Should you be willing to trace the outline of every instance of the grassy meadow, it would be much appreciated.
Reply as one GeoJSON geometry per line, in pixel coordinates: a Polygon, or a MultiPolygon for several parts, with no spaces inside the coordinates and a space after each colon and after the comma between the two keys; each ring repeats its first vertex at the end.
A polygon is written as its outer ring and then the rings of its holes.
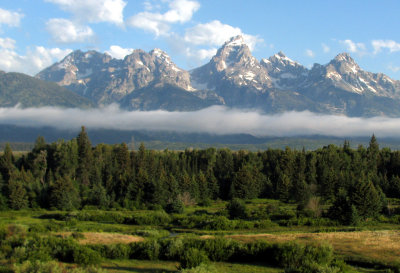
{"type": "MultiPolygon", "coordinates": [[[[271,262],[266,253],[266,259],[245,258],[246,254],[240,253],[236,259],[232,248],[240,249],[251,245],[250,249],[261,243],[285,247],[294,243],[302,246],[331,247],[333,256],[329,258],[332,271],[321,269],[312,272],[397,272],[400,264],[400,236],[399,225],[381,217],[380,221],[365,222],[355,227],[335,225],[316,219],[297,216],[295,204],[289,204],[267,199],[254,199],[246,202],[246,207],[253,219],[259,212],[278,207],[287,214],[278,216],[271,212],[266,220],[229,220],[220,227],[209,223],[226,213],[227,202],[221,201],[213,202],[208,206],[186,206],[184,212],[179,214],[167,214],[163,211],[143,210],[102,211],[98,210],[64,211],[29,210],[23,211],[0,211],[0,228],[7,233],[2,237],[17,245],[16,241],[25,240],[17,250],[8,250],[8,254],[3,254],[0,261],[1,268],[0,272],[40,272],[29,270],[21,271],[19,263],[27,258],[32,261],[32,253],[27,254],[31,238],[36,241],[51,238],[67,241],[100,253],[99,258],[95,263],[79,264],[74,261],[60,263],[66,270],[84,270],[81,272],[294,272],[281,263],[271,262]],[[194,269],[181,269],[181,261],[171,254],[160,254],[175,245],[202,245],[201,241],[214,241],[224,242],[226,251],[230,251],[231,258],[225,259],[211,256],[205,263],[194,269]],[[205,220],[209,225],[200,224],[205,220]],[[146,249],[142,246],[151,247],[146,249]]],[[[7,252],[7,245],[3,244],[2,253],[7,252]]],[[[397,204],[397,200],[392,200],[392,204],[397,204]]],[[[33,250],[40,252],[39,246],[33,250]]],[[[50,254],[49,261],[53,259],[50,254]]]]}

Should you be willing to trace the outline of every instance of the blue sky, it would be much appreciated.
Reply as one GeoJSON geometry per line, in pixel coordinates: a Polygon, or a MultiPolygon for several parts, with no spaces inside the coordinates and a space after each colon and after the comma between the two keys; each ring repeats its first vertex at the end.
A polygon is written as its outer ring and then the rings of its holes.
{"type": "Polygon", "coordinates": [[[71,50],[80,49],[84,51],[94,49],[121,58],[133,49],[143,49],[147,51],[157,47],[166,51],[179,66],[185,69],[193,68],[207,62],[224,41],[237,34],[242,34],[248,42],[254,55],[259,59],[271,56],[281,50],[290,58],[308,67],[315,63],[325,64],[341,52],[349,52],[363,69],[373,72],[382,72],[400,81],[400,18],[397,14],[400,10],[400,0],[354,0],[350,1],[338,0],[283,0],[279,1],[261,0],[161,0],[157,1],[151,0],[1,0],[0,5],[0,70],[24,72],[32,75],[68,54],[71,50]]]}

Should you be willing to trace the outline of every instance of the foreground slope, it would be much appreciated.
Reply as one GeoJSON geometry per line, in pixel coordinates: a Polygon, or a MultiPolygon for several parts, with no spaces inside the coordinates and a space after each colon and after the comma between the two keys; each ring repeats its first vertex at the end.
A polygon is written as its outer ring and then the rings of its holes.
{"type": "Polygon", "coordinates": [[[57,84],[40,80],[21,73],[7,73],[0,71],[0,107],[12,107],[18,104],[24,107],[58,106],[73,108],[79,107],[80,108],[86,108],[90,107],[94,104],[86,99],[64,88],[57,85],[57,84]]]}

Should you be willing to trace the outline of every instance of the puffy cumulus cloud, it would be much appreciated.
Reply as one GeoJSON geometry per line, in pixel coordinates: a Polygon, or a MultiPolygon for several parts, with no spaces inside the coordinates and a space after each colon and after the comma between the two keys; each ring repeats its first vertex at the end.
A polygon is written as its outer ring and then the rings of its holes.
{"type": "Polygon", "coordinates": [[[169,42],[177,52],[183,52],[191,64],[197,66],[203,63],[203,61],[211,59],[217,52],[218,48],[235,36],[240,35],[243,37],[245,43],[249,46],[250,50],[253,50],[258,44],[263,42],[263,40],[257,36],[246,34],[240,28],[225,24],[224,24],[217,20],[215,20],[210,22],[202,24],[198,24],[193,27],[186,29],[184,36],[178,36],[176,35],[172,37],[169,42]]]}
{"type": "Polygon", "coordinates": [[[117,45],[112,45],[109,50],[105,51],[114,58],[120,59],[124,59],[124,57],[130,54],[135,50],[131,48],[123,48],[117,45]]]}
{"type": "Polygon", "coordinates": [[[357,53],[361,54],[365,52],[366,49],[365,44],[361,43],[357,43],[352,41],[353,40],[346,39],[348,40],[338,41],[343,45],[344,45],[349,52],[353,53],[357,53]]]}
{"type": "Polygon", "coordinates": [[[88,26],[84,26],[78,25],[70,20],[59,18],[54,18],[47,21],[46,26],[47,29],[51,35],[54,41],[61,43],[69,43],[84,42],[90,40],[94,35],[93,30],[88,26]]]}
{"type": "Polygon", "coordinates": [[[16,27],[20,25],[20,22],[24,15],[20,13],[7,10],[0,8],[0,25],[3,24],[13,27],[16,27]]]}
{"type": "Polygon", "coordinates": [[[63,50],[58,48],[46,48],[41,46],[37,46],[32,49],[28,49],[26,55],[19,55],[15,50],[15,41],[9,38],[0,38],[0,69],[8,72],[15,71],[28,74],[33,75],[56,61],[58,61],[64,57],[73,50],[67,49],[63,50]]]}
{"type": "Polygon", "coordinates": [[[309,112],[289,112],[273,115],[265,115],[259,112],[234,109],[219,106],[215,106],[192,112],[169,112],[160,110],[154,111],[135,111],[131,112],[120,110],[117,106],[113,105],[104,108],[87,110],[75,109],[64,109],[51,107],[22,109],[17,107],[11,108],[0,108],[0,123],[24,126],[49,126],[64,129],[79,129],[81,125],[93,128],[100,128],[130,130],[144,130],[190,132],[221,134],[235,134],[244,133],[259,136],[287,136],[306,135],[353,136],[369,136],[373,133],[379,137],[400,136],[399,118],[376,117],[372,118],[354,118],[332,115],[321,115],[309,112]]]}
{"type": "MultiPolygon", "coordinates": [[[[170,8],[165,13],[145,11],[137,14],[129,18],[127,22],[129,26],[142,29],[150,32],[157,36],[163,36],[168,35],[170,30],[171,24],[188,22],[192,17],[195,12],[199,9],[200,5],[197,1],[185,0],[174,0],[169,2],[168,7],[170,8]]],[[[152,7],[149,2],[146,2],[146,9],[150,11],[152,7]]]]}
{"type": "Polygon", "coordinates": [[[400,70],[400,66],[389,65],[388,68],[390,70],[394,72],[399,72],[400,70]]]}
{"type": "Polygon", "coordinates": [[[390,53],[398,51],[400,51],[400,43],[398,43],[392,40],[373,40],[371,43],[374,49],[374,54],[376,54],[382,51],[382,49],[387,49],[391,52],[390,53]]]}
{"type": "Polygon", "coordinates": [[[217,52],[217,48],[205,49],[194,49],[189,47],[185,49],[185,55],[195,61],[196,64],[199,63],[204,60],[210,60],[217,52]]]}
{"type": "Polygon", "coordinates": [[[312,50],[308,49],[305,51],[305,54],[309,57],[313,58],[315,55],[315,54],[312,50]]]}
{"type": "Polygon", "coordinates": [[[242,35],[246,43],[252,51],[254,49],[257,43],[263,42],[263,40],[257,36],[255,36],[243,33],[241,29],[227,24],[224,24],[217,20],[216,20],[203,24],[199,24],[191,28],[186,29],[184,37],[184,41],[191,44],[198,45],[221,46],[225,42],[229,40],[232,36],[242,35]]]}
{"type": "Polygon", "coordinates": [[[324,53],[329,53],[330,51],[330,47],[327,45],[323,43],[321,45],[324,53]]]}
{"type": "Polygon", "coordinates": [[[59,5],[62,9],[72,13],[76,20],[94,23],[101,22],[108,22],[116,24],[123,24],[123,11],[127,3],[122,0],[84,0],[86,1],[78,0],[45,0],[48,2],[53,3],[59,5]]]}
{"type": "Polygon", "coordinates": [[[31,63],[31,69],[32,73],[30,74],[33,74],[47,67],[52,64],[56,61],[58,61],[62,59],[67,55],[73,51],[70,49],[50,48],[46,48],[42,46],[37,46],[32,50],[28,50],[28,54],[25,57],[28,62],[31,63]]]}
{"type": "Polygon", "coordinates": [[[15,47],[16,41],[10,38],[0,38],[0,48],[5,49],[14,49],[15,47]]]}
{"type": "Polygon", "coordinates": [[[192,17],[195,12],[200,8],[200,4],[196,1],[182,0],[175,0],[169,3],[170,10],[165,13],[164,16],[166,21],[171,23],[180,22],[178,23],[183,23],[189,21],[192,17]]]}

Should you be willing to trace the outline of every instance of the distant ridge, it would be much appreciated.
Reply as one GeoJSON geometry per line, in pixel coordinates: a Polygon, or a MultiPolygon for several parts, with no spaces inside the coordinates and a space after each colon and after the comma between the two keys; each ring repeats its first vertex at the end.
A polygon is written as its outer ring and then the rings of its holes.
{"type": "Polygon", "coordinates": [[[310,69],[292,60],[282,52],[258,61],[251,52],[241,35],[229,39],[216,53],[207,64],[189,71],[179,68],[164,51],[157,49],[147,52],[139,49],[134,51],[122,60],[112,58],[108,53],[74,51],[59,62],[41,71],[36,77],[43,80],[52,81],[76,93],[89,99],[98,106],[117,103],[127,110],[144,110],[165,109],[170,111],[195,110],[212,105],[224,105],[237,108],[258,109],[266,113],[277,113],[294,110],[299,111],[308,110],[312,112],[353,116],[383,116],[400,117],[400,81],[396,81],[381,73],[373,73],[362,70],[347,52],[339,54],[326,65],[316,64],[310,69]]]}

